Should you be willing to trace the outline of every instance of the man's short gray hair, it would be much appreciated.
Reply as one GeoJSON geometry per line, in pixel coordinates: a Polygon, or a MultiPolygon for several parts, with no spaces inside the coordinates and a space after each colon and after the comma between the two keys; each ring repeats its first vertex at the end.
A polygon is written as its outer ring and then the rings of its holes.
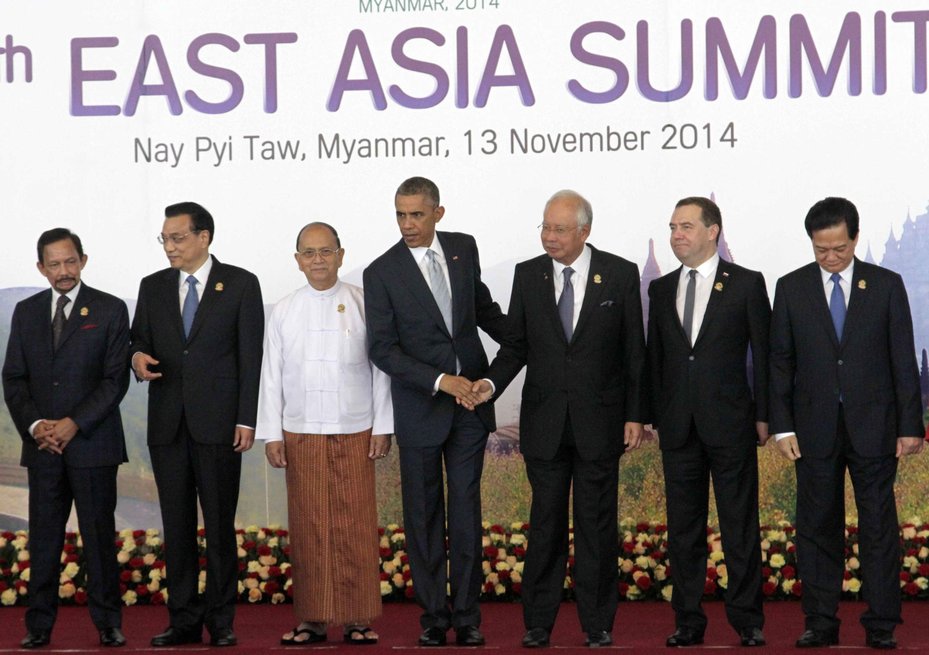
{"type": "Polygon", "coordinates": [[[585,225],[591,225],[593,217],[591,203],[578,192],[569,189],[565,189],[557,192],[550,197],[545,206],[544,211],[547,211],[549,207],[553,202],[561,200],[569,200],[574,202],[577,207],[577,223],[579,228],[585,225]]]}

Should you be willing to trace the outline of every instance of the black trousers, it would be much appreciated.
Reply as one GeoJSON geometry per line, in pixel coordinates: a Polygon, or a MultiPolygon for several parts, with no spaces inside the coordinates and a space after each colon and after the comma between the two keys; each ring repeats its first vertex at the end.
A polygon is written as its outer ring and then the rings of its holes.
{"type": "Polygon", "coordinates": [[[848,435],[843,413],[840,406],[835,453],[822,459],[804,455],[796,461],[797,487],[797,538],[798,572],[803,584],[802,604],[807,628],[819,630],[837,629],[840,622],[836,615],[841,595],[845,561],[845,470],[850,474],[859,518],[858,540],[862,582],[861,593],[868,606],[860,620],[866,629],[892,630],[902,621],[899,582],[901,551],[899,529],[893,485],[896,477],[897,461],[894,453],[877,457],[863,457],[855,452],[848,435]]]}
{"type": "Polygon", "coordinates": [[[441,445],[429,447],[400,446],[399,450],[402,498],[407,547],[416,601],[424,609],[419,622],[423,628],[435,627],[446,629],[450,627],[480,626],[481,617],[478,602],[483,581],[481,549],[482,536],[480,484],[488,432],[474,412],[457,407],[451,432],[441,445]],[[447,550],[446,545],[446,504],[443,462],[447,481],[447,550]]]}
{"type": "Polygon", "coordinates": [[[707,570],[707,533],[709,486],[711,475],[715,495],[728,580],[725,598],[727,620],[737,630],[764,626],[758,498],[758,472],[756,444],[748,439],[724,446],[708,446],[701,438],[694,424],[683,447],[662,451],[668,523],[669,553],[673,591],[671,602],[677,627],[689,627],[702,633],[708,621],[701,605],[707,570]]]}
{"type": "Polygon", "coordinates": [[[241,454],[233,450],[231,433],[228,444],[218,445],[198,443],[190,434],[186,421],[182,418],[177,436],[171,444],[149,446],[162,514],[169,595],[167,603],[171,626],[184,630],[198,631],[205,624],[210,631],[232,627],[238,590],[238,568],[235,523],[241,467],[241,454]],[[198,518],[197,506],[198,498],[202,513],[207,543],[206,554],[207,570],[205,596],[201,598],[198,592],[199,577],[198,518]]]}
{"type": "Polygon", "coordinates": [[[574,585],[580,622],[583,632],[612,631],[618,600],[618,577],[617,560],[619,552],[617,519],[618,503],[618,458],[584,461],[577,451],[569,419],[559,449],[551,460],[525,457],[526,470],[532,491],[529,538],[522,581],[524,623],[527,629],[538,628],[552,629],[562,600],[569,546],[569,498],[573,487],[574,567],[574,585]]]}
{"type": "Polygon", "coordinates": [[[62,568],[61,558],[66,526],[73,502],[76,508],[83,547],[87,578],[86,588],[91,618],[98,629],[121,626],[121,606],[118,564],[116,558],[114,515],[117,497],[117,466],[74,468],[65,465],[63,457],[57,456],[53,466],[33,467],[28,468],[29,496],[29,547],[31,562],[29,586],[30,603],[25,618],[27,631],[51,631],[57,616],[59,581],[62,568]]]}

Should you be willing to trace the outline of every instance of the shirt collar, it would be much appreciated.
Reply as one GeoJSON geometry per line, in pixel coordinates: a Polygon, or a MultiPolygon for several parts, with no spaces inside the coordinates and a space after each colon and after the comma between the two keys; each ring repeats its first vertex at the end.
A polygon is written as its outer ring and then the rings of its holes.
{"type": "Polygon", "coordinates": [[[342,282],[337,279],[335,284],[330,288],[323,290],[318,290],[308,283],[305,288],[308,295],[315,298],[324,298],[334,296],[341,286],[342,282]]]}
{"type": "Polygon", "coordinates": [[[68,297],[72,305],[75,303],[80,291],[82,283],[78,282],[68,293],[61,294],[52,288],[52,303],[53,309],[56,307],[59,296],[64,295],[68,297]]]}
{"type": "Polygon", "coordinates": [[[690,270],[696,270],[699,276],[704,279],[715,277],[715,273],[718,267],[720,259],[717,251],[712,257],[693,269],[687,266],[683,266],[681,270],[681,279],[685,279],[687,277],[690,270]]]}
{"type": "MultiPolygon", "coordinates": [[[[839,273],[840,277],[850,286],[853,278],[854,264],[854,260],[853,258],[848,267],[839,273]]],[[[831,280],[832,273],[821,267],[819,267],[824,285],[831,280]]]]}
{"type": "Polygon", "coordinates": [[[582,251],[575,261],[568,265],[561,263],[556,260],[552,259],[553,269],[556,276],[563,276],[563,270],[569,265],[578,277],[586,277],[590,267],[591,257],[591,251],[589,247],[586,243],[582,251]]]}
{"type": "Polygon", "coordinates": [[[437,234],[435,234],[431,245],[427,247],[418,247],[409,249],[417,265],[420,265],[426,256],[427,251],[432,250],[436,253],[438,262],[446,261],[443,248],[437,234]]]}
{"type": "Polygon", "coordinates": [[[190,274],[186,273],[183,271],[179,271],[179,289],[184,287],[185,284],[189,275],[193,275],[201,287],[205,288],[207,282],[213,265],[213,260],[211,256],[208,256],[206,260],[197,271],[190,274]]]}

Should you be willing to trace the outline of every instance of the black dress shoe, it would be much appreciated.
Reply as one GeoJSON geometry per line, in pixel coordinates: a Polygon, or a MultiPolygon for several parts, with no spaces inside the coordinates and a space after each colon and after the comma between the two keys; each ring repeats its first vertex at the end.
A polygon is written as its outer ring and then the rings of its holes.
{"type": "Polygon", "coordinates": [[[456,628],[456,644],[464,646],[481,646],[485,644],[485,638],[479,630],[477,626],[469,625],[456,628]]]}
{"type": "Polygon", "coordinates": [[[603,647],[611,645],[613,641],[610,633],[606,631],[592,631],[587,634],[585,645],[591,648],[603,647]]]}
{"type": "Polygon", "coordinates": [[[895,649],[897,646],[893,631],[889,630],[874,629],[866,631],[866,645],[871,648],[876,649],[887,649],[885,650],[895,649]]]}
{"type": "Polygon", "coordinates": [[[217,628],[211,631],[210,645],[217,647],[237,646],[237,639],[232,629],[227,627],[225,628],[217,628]]]}
{"type": "Polygon", "coordinates": [[[171,626],[161,633],[151,638],[150,645],[153,647],[164,647],[188,644],[202,643],[202,633],[200,629],[192,629],[184,630],[171,626]]]}
{"type": "Polygon", "coordinates": [[[108,647],[123,647],[126,643],[126,638],[119,627],[110,627],[99,630],[99,633],[101,646],[108,647]]]}
{"type": "Polygon", "coordinates": [[[797,648],[817,648],[835,645],[839,643],[837,630],[827,630],[823,631],[808,629],[801,634],[795,644],[797,648]]]}
{"type": "Polygon", "coordinates": [[[704,640],[704,636],[702,632],[690,627],[684,626],[679,626],[675,632],[666,639],[666,647],[683,647],[702,644],[704,640]]]}
{"type": "Polygon", "coordinates": [[[526,648],[535,648],[548,647],[550,644],[550,631],[544,628],[530,628],[525,634],[522,640],[522,646],[526,648]]]}
{"type": "Polygon", "coordinates": [[[753,647],[766,645],[766,640],[760,627],[751,626],[742,628],[739,632],[742,646],[745,647],[753,647]]]}
{"type": "Polygon", "coordinates": [[[50,644],[50,631],[29,631],[25,637],[21,642],[21,648],[30,649],[41,647],[50,644]]]}
{"type": "Polygon", "coordinates": [[[436,647],[445,646],[447,642],[446,630],[434,626],[425,629],[420,636],[418,640],[418,644],[423,647],[436,647]]]}

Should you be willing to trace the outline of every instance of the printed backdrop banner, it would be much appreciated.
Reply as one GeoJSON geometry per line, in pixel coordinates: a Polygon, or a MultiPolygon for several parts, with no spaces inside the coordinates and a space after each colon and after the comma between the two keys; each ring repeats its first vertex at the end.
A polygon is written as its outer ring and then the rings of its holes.
{"type": "MultiPolygon", "coordinates": [[[[589,198],[595,210],[591,243],[634,261],[648,280],[677,266],[667,242],[667,222],[677,198],[713,194],[724,214],[724,256],[764,273],[772,292],[776,278],[812,259],[802,220],[810,204],[827,195],[845,195],[858,204],[863,220],[858,255],[902,272],[913,303],[917,357],[929,346],[929,234],[927,164],[927,31],[929,4],[892,0],[828,3],[719,1],[711,3],[595,0],[307,0],[127,3],[123,0],[21,2],[0,2],[0,178],[5,249],[0,266],[0,339],[5,340],[14,303],[45,284],[35,271],[35,240],[42,230],[63,224],[82,235],[89,258],[83,279],[134,304],[140,277],[167,265],[156,237],[167,203],[196,199],[217,218],[214,255],[257,272],[268,306],[304,282],[292,258],[296,232],[307,221],[324,220],[338,227],[346,253],[342,278],[359,284],[364,266],[399,238],[391,200],[400,180],[422,174],[438,182],[447,212],[440,227],[477,236],[486,282],[505,308],[514,263],[541,253],[537,228],[545,200],[558,189],[574,188],[589,198]]],[[[120,520],[123,525],[159,525],[144,436],[145,385],[134,385],[124,405],[132,461],[122,470],[120,520]]],[[[279,477],[264,470],[260,451],[247,455],[241,522],[286,521],[279,477]]],[[[4,408],[0,421],[0,512],[12,524],[25,517],[25,478],[17,466],[19,442],[4,408]]],[[[498,403],[499,423],[517,435],[518,388],[498,403]]]]}

